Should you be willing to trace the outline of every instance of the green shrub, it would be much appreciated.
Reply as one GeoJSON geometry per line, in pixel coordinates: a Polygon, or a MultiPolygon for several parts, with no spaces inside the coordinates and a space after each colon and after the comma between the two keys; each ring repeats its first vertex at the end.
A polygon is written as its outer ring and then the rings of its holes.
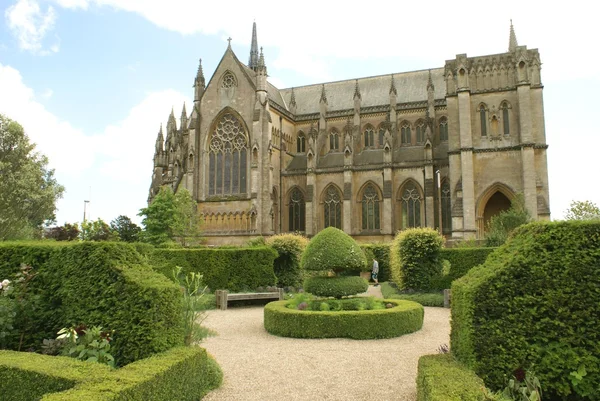
{"type": "Polygon", "coordinates": [[[255,248],[211,249],[156,249],[151,256],[150,262],[154,269],[170,278],[173,270],[177,266],[183,267],[182,273],[187,274],[191,272],[196,272],[202,274],[204,283],[213,291],[217,289],[227,289],[232,292],[238,292],[248,290],[254,290],[258,287],[275,285],[276,279],[273,268],[274,261],[278,255],[274,249],[267,247],[253,247],[255,248]]]}
{"type": "Polygon", "coordinates": [[[332,270],[336,272],[347,270],[364,270],[367,265],[367,261],[363,252],[354,239],[339,229],[332,227],[328,227],[320,232],[311,239],[302,256],[301,263],[302,268],[306,270],[319,271],[323,271],[332,270]]]}
{"type": "Polygon", "coordinates": [[[453,281],[465,275],[468,271],[474,267],[484,263],[488,255],[493,252],[496,248],[490,247],[477,247],[473,248],[445,248],[440,250],[440,258],[443,260],[447,260],[450,264],[450,269],[448,274],[436,277],[432,279],[432,287],[437,290],[449,289],[453,281]]]}
{"type": "Polygon", "coordinates": [[[270,333],[279,336],[301,338],[330,338],[341,337],[357,339],[391,338],[421,330],[424,314],[422,306],[414,302],[398,300],[384,300],[394,305],[392,308],[371,310],[353,311],[308,311],[287,308],[288,300],[271,302],[264,307],[264,327],[270,333]]]}
{"type": "Polygon", "coordinates": [[[34,244],[0,244],[0,263],[8,270],[8,265],[12,266],[13,274],[18,272],[20,262],[31,263],[35,277],[29,282],[27,295],[30,313],[22,314],[16,321],[17,336],[12,338],[11,349],[17,349],[22,342],[21,349],[39,349],[44,338],[53,339],[61,328],[82,324],[107,327],[115,330],[114,340],[111,344],[111,350],[118,364],[125,364],[182,344],[183,340],[181,307],[182,297],[178,286],[143,264],[140,256],[131,245],[123,243],[93,242],[59,245],[50,242],[34,244]]]}
{"type": "Polygon", "coordinates": [[[219,386],[222,381],[222,372],[214,360],[208,356],[204,349],[197,347],[177,347],[163,353],[133,363],[117,370],[112,370],[105,365],[93,363],[88,363],[69,358],[8,351],[0,351],[0,393],[5,401],[27,401],[31,400],[58,401],[93,400],[127,401],[199,400],[210,390],[219,386]]]}
{"type": "Polygon", "coordinates": [[[401,289],[422,290],[426,291],[432,289],[432,280],[436,277],[441,276],[442,268],[441,260],[439,254],[443,242],[443,238],[436,230],[429,228],[416,228],[399,232],[391,244],[390,255],[392,278],[401,289]]]}
{"type": "Polygon", "coordinates": [[[306,279],[304,285],[304,290],[307,292],[317,296],[340,298],[344,296],[348,296],[366,292],[368,288],[368,282],[364,279],[358,276],[332,277],[323,277],[319,276],[306,279]]]}
{"type": "Polygon", "coordinates": [[[472,371],[458,362],[451,354],[440,354],[438,355],[425,355],[419,358],[417,378],[417,401],[482,401],[486,400],[483,381],[472,371]]]}
{"type": "Polygon", "coordinates": [[[361,248],[366,255],[367,263],[366,269],[362,271],[371,271],[372,267],[372,260],[374,259],[378,260],[379,268],[378,278],[379,282],[384,282],[390,279],[390,244],[360,244],[361,248]]]}
{"type": "Polygon", "coordinates": [[[451,347],[454,354],[477,373],[494,391],[502,388],[513,371],[518,368],[528,369],[533,365],[543,387],[544,399],[571,400],[600,400],[600,308],[600,222],[565,222],[543,223],[539,222],[519,227],[507,242],[488,257],[484,264],[473,269],[465,276],[455,281],[452,286],[452,314],[451,347]]]}
{"type": "Polygon", "coordinates": [[[411,301],[416,302],[424,306],[437,307],[444,307],[444,298],[443,293],[438,292],[432,293],[401,293],[389,283],[386,282],[381,284],[381,290],[384,298],[389,299],[398,299],[407,300],[411,301]]]}
{"type": "Polygon", "coordinates": [[[300,286],[303,280],[303,275],[300,266],[300,262],[302,254],[308,243],[308,239],[304,236],[293,234],[281,234],[268,238],[267,244],[276,250],[279,256],[274,260],[274,272],[277,278],[277,283],[279,287],[286,287],[291,286],[295,287],[300,286]]]}

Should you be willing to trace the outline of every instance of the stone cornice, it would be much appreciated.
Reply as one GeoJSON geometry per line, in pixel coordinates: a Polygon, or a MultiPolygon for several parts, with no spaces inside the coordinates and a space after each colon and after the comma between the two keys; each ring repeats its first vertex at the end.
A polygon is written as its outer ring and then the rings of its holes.
{"type": "Polygon", "coordinates": [[[494,152],[513,151],[517,151],[522,149],[531,147],[535,149],[547,149],[549,145],[545,144],[524,143],[524,144],[506,147],[490,148],[463,148],[456,150],[448,151],[447,154],[450,155],[457,155],[464,151],[470,151],[474,153],[489,153],[494,152]]]}

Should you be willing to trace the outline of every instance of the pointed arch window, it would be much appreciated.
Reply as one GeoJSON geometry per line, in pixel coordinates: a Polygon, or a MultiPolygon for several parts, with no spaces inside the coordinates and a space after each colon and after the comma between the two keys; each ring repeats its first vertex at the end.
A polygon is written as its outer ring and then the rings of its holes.
{"type": "Polygon", "coordinates": [[[246,193],[247,140],[247,136],[243,125],[232,113],[226,113],[218,121],[212,134],[209,146],[209,176],[208,180],[209,186],[208,195],[221,195],[242,194],[246,193]]]}
{"type": "Polygon", "coordinates": [[[339,151],[339,133],[334,128],[329,135],[330,143],[330,151],[334,152],[339,151]]]}
{"type": "Polygon", "coordinates": [[[446,118],[442,118],[439,123],[439,133],[440,141],[447,141],[448,139],[448,123],[446,118]]]}
{"type": "Polygon", "coordinates": [[[379,143],[379,147],[382,148],[384,147],[385,139],[385,128],[382,126],[380,126],[378,136],[379,143]]]}
{"type": "Polygon", "coordinates": [[[289,205],[289,231],[294,232],[305,232],[305,201],[304,196],[300,189],[295,187],[290,194],[289,205]]]}
{"type": "Polygon", "coordinates": [[[361,203],[362,201],[362,230],[380,230],[380,200],[378,192],[372,184],[368,184],[363,193],[361,203]]]}
{"type": "Polygon", "coordinates": [[[418,189],[413,182],[409,182],[403,189],[401,193],[401,214],[402,212],[401,221],[402,229],[417,227],[421,227],[421,218],[422,198],[418,189]]]}
{"type": "Polygon", "coordinates": [[[479,109],[480,118],[481,136],[487,136],[487,113],[486,109],[484,105],[481,105],[479,109]]]}
{"type": "Polygon", "coordinates": [[[374,147],[374,131],[373,127],[369,125],[370,126],[367,126],[364,132],[364,147],[366,148],[370,148],[374,147]]]}
{"type": "Polygon", "coordinates": [[[401,144],[406,145],[410,145],[411,143],[411,128],[409,124],[408,123],[404,123],[401,127],[401,144]]]}
{"type": "Polygon", "coordinates": [[[338,190],[334,186],[330,186],[325,190],[324,203],[324,229],[331,226],[340,229],[342,228],[341,196],[338,190]]]}
{"type": "Polygon", "coordinates": [[[503,133],[506,137],[510,135],[510,128],[509,111],[509,107],[507,102],[503,102],[501,106],[502,113],[503,133]]]}
{"type": "Polygon", "coordinates": [[[306,142],[305,137],[303,132],[299,132],[297,138],[297,153],[305,153],[306,149],[305,151],[306,142]]]}
{"type": "Polygon", "coordinates": [[[425,141],[425,125],[423,121],[419,121],[416,126],[416,137],[417,143],[424,143],[425,141]]]}
{"type": "Polygon", "coordinates": [[[451,198],[450,185],[448,180],[446,180],[442,183],[441,190],[442,227],[442,231],[445,235],[452,232],[451,203],[451,198]]]}

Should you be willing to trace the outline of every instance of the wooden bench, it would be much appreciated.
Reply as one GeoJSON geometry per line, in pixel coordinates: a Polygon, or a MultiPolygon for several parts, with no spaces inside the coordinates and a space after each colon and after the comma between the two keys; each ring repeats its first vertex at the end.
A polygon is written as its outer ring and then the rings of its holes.
{"type": "Polygon", "coordinates": [[[216,298],[216,303],[217,309],[226,310],[228,301],[244,300],[267,299],[284,300],[284,295],[283,288],[278,288],[277,291],[266,292],[246,293],[229,293],[228,290],[216,290],[215,294],[216,298]]]}

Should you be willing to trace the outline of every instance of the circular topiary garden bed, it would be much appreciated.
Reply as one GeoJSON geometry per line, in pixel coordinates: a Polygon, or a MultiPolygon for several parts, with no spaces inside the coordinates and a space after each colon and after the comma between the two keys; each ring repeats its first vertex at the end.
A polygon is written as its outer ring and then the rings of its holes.
{"type": "Polygon", "coordinates": [[[373,339],[397,337],[420,330],[423,324],[424,310],[420,304],[411,301],[397,300],[381,300],[386,307],[380,310],[378,306],[370,310],[343,310],[352,308],[343,305],[349,301],[354,301],[354,299],[342,300],[315,300],[308,302],[305,310],[287,308],[292,301],[288,300],[272,302],[266,305],[264,311],[264,325],[266,330],[272,334],[285,337],[304,338],[332,338],[373,339]],[[316,304],[311,306],[310,303],[319,303],[319,310],[315,312],[316,304]],[[325,303],[328,307],[320,306],[325,303]],[[325,309],[329,307],[329,311],[320,309],[325,309]]]}

